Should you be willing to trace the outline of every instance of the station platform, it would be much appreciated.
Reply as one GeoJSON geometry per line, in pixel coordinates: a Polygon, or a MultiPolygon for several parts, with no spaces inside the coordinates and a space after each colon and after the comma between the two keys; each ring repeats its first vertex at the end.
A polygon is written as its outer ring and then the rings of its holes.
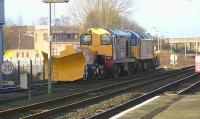
{"type": "Polygon", "coordinates": [[[164,95],[162,96],[158,96],[148,100],[148,101],[145,102],[127,110],[111,118],[112,119],[200,119],[200,95],[188,95],[184,96],[170,95],[164,95]]]}

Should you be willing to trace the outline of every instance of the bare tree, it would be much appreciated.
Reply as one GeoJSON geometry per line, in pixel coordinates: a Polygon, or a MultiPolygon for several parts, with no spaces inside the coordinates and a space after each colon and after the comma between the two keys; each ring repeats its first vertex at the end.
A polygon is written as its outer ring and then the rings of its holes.
{"type": "Polygon", "coordinates": [[[134,1],[132,0],[83,0],[81,3],[80,0],[75,0],[74,3],[75,6],[72,6],[71,10],[73,11],[72,15],[74,16],[74,20],[84,29],[87,29],[93,27],[113,28],[129,28],[133,29],[132,25],[133,27],[134,25],[136,29],[136,25],[140,30],[144,30],[141,28],[140,28],[138,24],[131,20],[127,20],[128,18],[128,14],[132,11],[130,11],[131,6],[133,6],[134,1]]]}
{"type": "Polygon", "coordinates": [[[48,17],[41,17],[38,22],[39,25],[47,25],[48,23],[48,17]]]}
{"type": "Polygon", "coordinates": [[[70,18],[66,16],[63,15],[59,18],[55,18],[55,25],[58,26],[70,26],[70,18]]]}
{"type": "Polygon", "coordinates": [[[121,27],[127,29],[137,32],[143,32],[146,30],[140,26],[139,25],[139,24],[134,21],[127,18],[123,18],[122,21],[121,27]]]}
{"type": "Polygon", "coordinates": [[[64,26],[70,26],[70,17],[63,15],[60,17],[61,23],[61,25],[64,26]]]}
{"type": "Polygon", "coordinates": [[[5,22],[6,26],[14,26],[15,25],[12,20],[8,19],[7,18],[5,22]]]}
{"type": "Polygon", "coordinates": [[[17,23],[15,23],[19,26],[22,26],[24,24],[23,17],[22,15],[21,15],[17,17],[17,23]]]}
{"type": "Polygon", "coordinates": [[[16,38],[13,38],[13,35],[16,34],[16,33],[13,28],[13,26],[4,26],[3,30],[4,38],[3,37],[4,42],[3,40],[4,46],[4,51],[6,51],[13,48],[13,44],[17,44],[18,41],[16,40],[12,40],[16,38]]]}

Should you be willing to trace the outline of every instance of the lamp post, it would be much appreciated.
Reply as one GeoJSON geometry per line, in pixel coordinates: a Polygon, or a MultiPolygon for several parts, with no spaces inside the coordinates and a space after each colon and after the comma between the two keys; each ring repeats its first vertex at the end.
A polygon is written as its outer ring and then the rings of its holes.
{"type": "Polygon", "coordinates": [[[157,34],[157,50],[160,50],[160,41],[159,30],[155,27],[153,27],[153,28],[157,34]]]}
{"type": "Polygon", "coordinates": [[[198,35],[199,34],[195,33],[195,45],[196,55],[198,54],[198,50],[197,39],[198,35]]]}
{"type": "Polygon", "coordinates": [[[49,43],[48,58],[48,94],[50,95],[52,91],[52,83],[51,85],[52,79],[51,81],[52,77],[51,67],[52,69],[51,64],[51,44],[52,40],[51,31],[51,3],[62,3],[69,2],[69,0],[43,0],[44,3],[48,3],[49,5],[49,13],[48,28],[48,35],[49,43]]]}
{"type": "Polygon", "coordinates": [[[160,50],[160,42],[159,31],[157,31],[158,33],[157,37],[158,43],[158,50],[160,50]]]}

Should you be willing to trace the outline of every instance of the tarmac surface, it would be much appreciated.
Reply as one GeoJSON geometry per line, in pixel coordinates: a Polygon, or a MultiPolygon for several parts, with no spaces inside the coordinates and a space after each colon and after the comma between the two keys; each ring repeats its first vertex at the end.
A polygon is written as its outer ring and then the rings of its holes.
{"type": "Polygon", "coordinates": [[[117,116],[117,115],[111,119],[200,119],[200,95],[187,95],[183,96],[171,95],[164,95],[162,96],[156,97],[152,100],[146,102],[126,111],[121,113],[117,116]]]}

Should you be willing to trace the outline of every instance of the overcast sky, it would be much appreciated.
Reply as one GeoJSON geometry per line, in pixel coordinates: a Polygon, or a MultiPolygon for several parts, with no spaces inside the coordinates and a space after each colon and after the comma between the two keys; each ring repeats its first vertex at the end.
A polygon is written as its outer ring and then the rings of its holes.
{"type": "MultiPolygon", "coordinates": [[[[195,34],[199,34],[200,36],[200,0],[135,0],[135,5],[133,10],[135,11],[133,15],[129,16],[133,19],[143,27],[149,32],[153,34],[157,33],[162,34],[168,35],[172,37],[176,36],[178,37],[182,35],[186,36],[195,34]]],[[[5,13],[6,19],[8,19],[16,23],[16,19],[20,16],[22,16],[24,24],[32,24],[32,23],[40,18],[48,15],[48,7],[46,4],[42,3],[42,0],[16,0],[5,0],[5,13]]],[[[69,15],[70,13],[69,6],[73,3],[71,2],[67,3],[69,4],[56,4],[56,16],[65,15],[69,15]]]]}

